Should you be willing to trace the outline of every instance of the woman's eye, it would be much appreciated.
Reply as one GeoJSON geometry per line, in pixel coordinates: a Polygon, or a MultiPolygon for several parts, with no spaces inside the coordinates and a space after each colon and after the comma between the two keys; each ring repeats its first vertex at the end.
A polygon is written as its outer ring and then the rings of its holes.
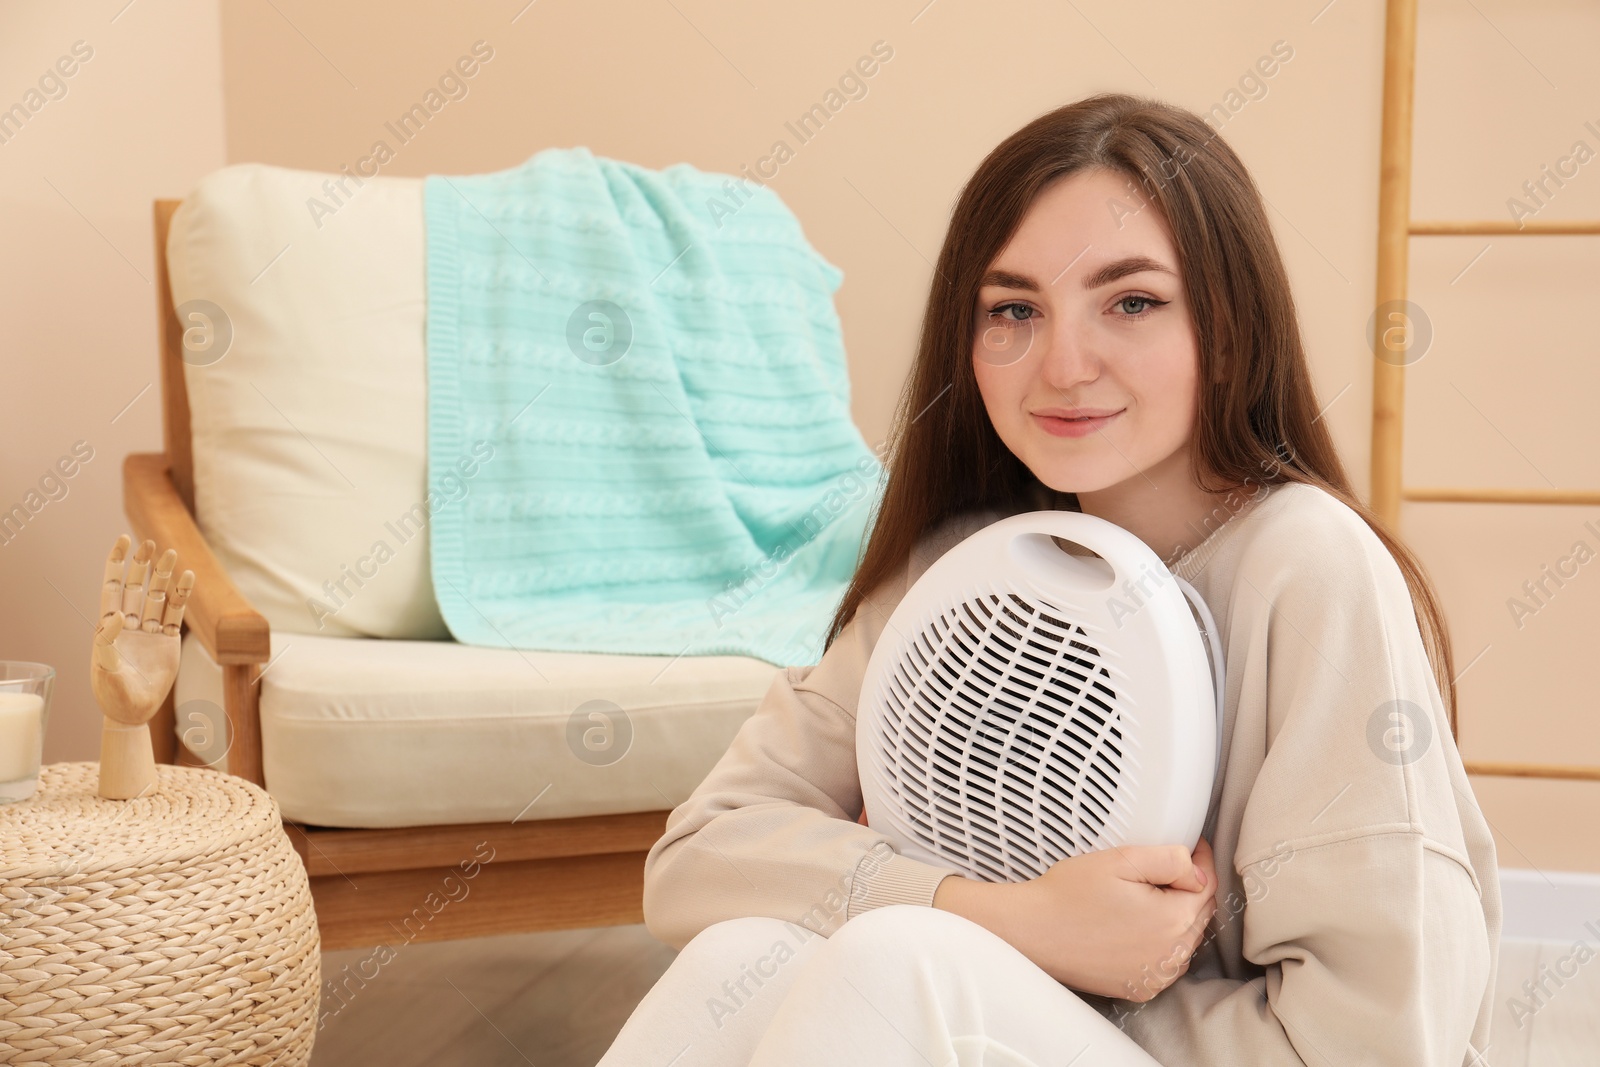
{"type": "Polygon", "coordinates": [[[1136,318],[1144,317],[1148,312],[1150,308],[1164,306],[1167,302],[1144,296],[1132,295],[1123,298],[1116,302],[1116,306],[1127,312],[1123,317],[1136,318]],[[1143,305],[1138,311],[1129,311],[1126,306],[1130,304],[1143,305]]]}
{"type": "Polygon", "coordinates": [[[1036,310],[1027,305],[1013,302],[996,306],[989,313],[992,320],[999,314],[1001,322],[1017,323],[1029,321],[1036,310]],[[1013,309],[1027,314],[1019,318],[1010,318],[1002,313],[1013,309]]]}

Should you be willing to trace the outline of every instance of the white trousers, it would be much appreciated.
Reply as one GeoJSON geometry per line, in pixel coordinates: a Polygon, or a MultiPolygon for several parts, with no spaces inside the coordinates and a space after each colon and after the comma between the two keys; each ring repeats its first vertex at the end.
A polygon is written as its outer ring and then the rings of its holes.
{"type": "Polygon", "coordinates": [[[926,906],[899,904],[876,908],[849,920],[829,939],[781,920],[753,916],[713,924],[689,942],[637,1007],[598,1067],[816,1067],[820,1065],[891,1067],[1162,1067],[1115,1025],[998,936],[959,915],[926,906]]]}

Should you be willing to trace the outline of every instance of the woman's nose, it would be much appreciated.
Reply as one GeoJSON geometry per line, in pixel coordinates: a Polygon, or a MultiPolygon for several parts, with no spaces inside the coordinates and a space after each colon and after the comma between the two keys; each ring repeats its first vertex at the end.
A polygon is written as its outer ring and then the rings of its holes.
{"type": "Polygon", "coordinates": [[[1046,384],[1067,392],[1080,383],[1093,380],[1100,375],[1101,362],[1089,340],[1082,329],[1067,321],[1059,321],[1048,330],[1039,330],[1033,340],[1033,354],[1039,359],[1040,375],[1046,384]]]}

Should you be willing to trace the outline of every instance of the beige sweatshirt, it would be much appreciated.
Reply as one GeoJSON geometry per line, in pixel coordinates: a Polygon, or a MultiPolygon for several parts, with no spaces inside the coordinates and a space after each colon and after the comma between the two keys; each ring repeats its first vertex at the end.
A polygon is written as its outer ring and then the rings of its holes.
{"type": "MultiPolygon", "coordinates": [[[[1495,848],[1452,738],[1402,573],[1379,539],[1351,509],[1320,488],[1291,482],[1234,497],[1238,510],[1171,567],[1202,594],[1223,636],[1227,682],[1221,764],[1205,827],[1218,874],[1217,911],[1187,973],[1146,1003],[1080,994],[1164,1064],[1225,1067],[1261,1065],[1480,1067],[1487,1048],[1502,916],[1495,848]],[[1411,708],[1409,740],[1390,714],[1411,708]]],[[[752,914],[790,920],[827,935],[868,909],[896,902],[930,906],[938,882],[953,871],[896,854],[881,833],[855,821],[863,805],[854,751],[854,712],[869,655],[893,607],[935,558],[1003,514],[987,510],[957,515],[922,537],[901,579],[879,586],[816,665],[782,671],[706,780],[675,810],[645,863],[644,914],[651,934],[678,948],[711,923],[752,914]]]]}

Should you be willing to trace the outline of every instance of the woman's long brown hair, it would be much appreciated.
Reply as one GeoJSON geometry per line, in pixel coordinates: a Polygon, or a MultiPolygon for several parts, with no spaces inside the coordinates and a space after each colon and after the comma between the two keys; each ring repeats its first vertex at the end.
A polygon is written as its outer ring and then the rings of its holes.
{"type": "Polygon", "coordinates": [[[1044,486],[1000,440],[987,416],[971,365],[979,280],[1008,242],[1046,185],[1088,167],[1108,168],[1129,178],[1129,207],[1148,201],[1161,211],[1174,236],[1199,347],[1199,380],[1192,478],[1206,491],[1295,481],[1319,486],[1358,513],[1385,545],[1403,573],[1452,732],[1457,728],[1451,644],[1439,602],[1419,561],[1355,494],[1318,409],[1286,273],[1257,188],[1239,158],[1200,117],[1180,107],[1124,94],[1099,94],[1045,113],[1010,136],[987,156],[962,191],[937,261],[914,365],[899,400],[887,446],[887,478],[862,557],[830,626],[828,647],[874,588],[898,573],[921,537],[948,517],[973,509],[1032,510],[1044,486]]]}

